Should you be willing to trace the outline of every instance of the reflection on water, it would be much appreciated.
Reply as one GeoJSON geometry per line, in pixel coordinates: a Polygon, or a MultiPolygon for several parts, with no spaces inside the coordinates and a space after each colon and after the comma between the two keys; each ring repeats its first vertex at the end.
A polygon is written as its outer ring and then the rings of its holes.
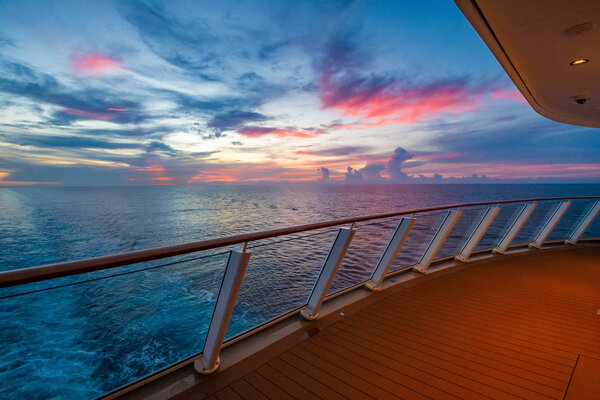
{"type": "MultiPolygon", "coordinates": [[[[0,269],[12,269],[223,236],[332,219],[434,205],[515,198],[588,195],[600,195],[600,187],[588,185],[332,185],[272,186],[141,187],[129,188],[0,188],[0,269]]],[[[222,248],[209,254],[193,254],[47,282],[0,290],[0,296],[86,280],[86,283],[0,300],[0,342],[4,351],[0,356],[0,398],[92,398],[158,370],[201,351],[227,258],[222,248]]],[[[305,304],[337,229],[328,229],[250,243],[252,256],[227,336],[232,337],[305,304]]],[[[391,218],[357,224],[358,231],[329,293],[366,281],[400,218],[391,218]]],[[[417,263],[446,213],[442,212],[420,215],[392,269],[401,269],[417,263]]],[[[480,219],[485,208],[477,207],[465,210],[438,255],[447,256],[459,252],[480,219]]],[[[477,249],[495,246],[518,214],[519,205],[504,206],[477,249]]],[[[575,201],[549,239],[557,239],[569,233],[589,208],[590,201],[575,201]]],[[[555,204],[540,204],[517,239],[527,241],[534,237],[555,204]]],[[[600,224],[596,222],[587,235],[600,236],[600,224]]]]}

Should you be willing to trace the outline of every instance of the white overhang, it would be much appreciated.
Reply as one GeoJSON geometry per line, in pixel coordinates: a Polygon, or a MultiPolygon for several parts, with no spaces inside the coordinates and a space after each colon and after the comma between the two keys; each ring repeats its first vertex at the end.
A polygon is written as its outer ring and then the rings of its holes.
{"type": "Polygon", "coordinates": [[[531,106],[541,115],[560,122],[591,127],[600,127],[600,0],[455,0],[456,4],[489,48],[531,106]],[[570,65],[574,60],[586,59],[590,61],[579,65],[570,65]]]}

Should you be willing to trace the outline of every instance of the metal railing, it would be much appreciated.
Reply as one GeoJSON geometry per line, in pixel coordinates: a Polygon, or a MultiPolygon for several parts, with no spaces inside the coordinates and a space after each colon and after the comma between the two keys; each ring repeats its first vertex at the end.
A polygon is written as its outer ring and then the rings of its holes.
{"type": "MultiPolygon", "coordinates": [[[[480,243],[503,209],[516,206],[516,210],[499,225],[495,236],[491,238],[493,245],[484,249],[499,254],[504,254],[534,213],[538,204],[543,204],[550,210],[540,217],[533,225],[529,247],[541,248],[568,211],[573,201],[587,201],[586,206],[578,215],[573,216],[560,240],[573,246],[578,242],[600,212],[600,197],[556,197],[519,200],[481,202],[430,207],[329,221],[267,231],[226,237],[180,245],[157,248],[82,260],[0,272],[0,288],[4,288],[108,269],[197,252],[239,245],[244,247],[229,250],[229,255],[205,338],[202,352],[194,357],[195,370],[202,374],[209,374],[218,369],[220,354],[252,253],[249,249],[249,243],[332,227],[340,227],[306,301],[286,316],[298,311],[307,320],[317,319],[323,302],[332,297],[329,291],[356,233],[362,229],[359,223],[377,221],[400,217],[390,237],[381,237],[381,243],[387,242],[368,279],[354,283],[349,288],[365,287],[374,291],[379,291],[385,278],[408,268],[421,273],[427,273],[431,265],[462,217],[465,211],[478,210],[466,231],[458,233],[461,239],[453,239],[459,251],[443,258],[454,257],[455,261],[466,262],[475,251],[482,251],[480,243]],[[435,212],[445,212],[437,226],[426,238],[428,245],[417,253],[418,262],[393,271],[393,266],[417,222],[435,212]]],[[[268,324],[263,324],[250,329],[253,333],[268,324]]]]}

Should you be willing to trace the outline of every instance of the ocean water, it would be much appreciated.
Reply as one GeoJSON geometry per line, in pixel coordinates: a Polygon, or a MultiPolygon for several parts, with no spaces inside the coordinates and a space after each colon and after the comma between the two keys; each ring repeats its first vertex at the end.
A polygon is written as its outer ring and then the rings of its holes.
{"type": "MultiPolygon", "coordinates": [[[[128,187],[72,188],[52,187],[0,188],[0,270],[14,269],[243,233],[341,218],[435,205],[539,197],[574,196],[600,196],[600,185],[278,185],[242,186],[128,187]]],[[[201,351],[227,259],[227,248],[50,281],[0,290],[0,399],[92,399],[164,368],[201,351]]],[[[326,229],[251,243],[252,256],[227,335],[228,339],[304,305],[337,229],[326,229]]],[[[330,294],[367,279],[399,218],[391,218],[357,224],[357,233],[331,288],[330,294]]],[[[444,211],[420,215],[393,267],[394,271],[415,264],[445,215],[444,211]]],[[[449,256],[458,252],[484,211],[481,206],[465,210],[438,256],[449,256]]],[[[504,207],[478,248],[494,247],[519,210],[517,205],[504,207]]],[[[540,203],[515,242],[530,242],[557,202],[540,203]]],[[[592,202],[576,200],[550,238],[565,238],[592,202]]],[[[585,236],[600,237],[600,224],[597,220],[585,236]]]]}

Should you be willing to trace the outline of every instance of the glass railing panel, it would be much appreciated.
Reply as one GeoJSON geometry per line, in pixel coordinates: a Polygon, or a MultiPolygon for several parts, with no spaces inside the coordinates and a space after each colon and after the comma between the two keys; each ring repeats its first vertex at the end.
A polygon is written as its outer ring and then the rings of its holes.
{"type": "Polygon", "coordinates": [[[416,220],[390,270],[391,272],[406,268],[418,263],[429,245],[433,237],[443,222],[447,211],[415,215],[416,220]]]}
{"type": "Polygon", "coordinates": [[[468,209],[463,209],[461,215],[440,249],[435,258],[439,259],[455,255],[461,252],[462,249],[477,227],[488,208],[470,208],[468,209]]]}
{"type": "Polygon", "coordinates": [[[557,225],[555,229],[549,234],[548,240],[552,240],[565,239],[569,237],[593,205],[596,202],[588,200],[573,200],[571,205],[557,225]]]}
{"type": "Polygon", "coordinates": [[[600,238],[600,216],[597,216],[595,220],[592,223],[587,230],[582,236],[582,238],[600,238]]]}
{"type": "Polygon", "coordinates": [[[332,294],[368,280],[374,268],[386,247],[390,238],[398,224],[399,218],[395,217],[382,220],[362,222],[354,226],[357,230],[355,235],[332,284],[328,294],[332,294]]]}
{"type": "Polygon", "coordinates": [[[252,253],[226,336],[227,340],[268,322],[305,305],[327,255],[335,239],[339,228],[328,228],[309,232],[254,242],[249,245],[249,249],[252,253]]]}
{"type": "Polygon", "coordinates": [[[212,314],[228,255],[224,253],[205,257],[189,255],[108,270],[85,281],[86,275],[77,276],[77,281],[65,278],[44,282],[44,288],[30,284],[0,290],[0,345],[3,350],[0,355],[0,398],[64,398],[91,399],[138,380],[196,354],[201,352],[212,314]]]}
{"type": "Polygon", "coordinates": [[[495,247],[499,244],[503,237],[509,229],[511,225],[519,215],[523,205],[521,202],[516,204],[500,205],[501,208],[496,217],[488,229],[475,249],[475,251],[479,250],[488,249],[495,247]]]}
{"type": "Polygon", "coordinates": [[[549,201],[542,202],[539,202],[534,210],[526,222],[513,241],[513,245],[530,243],[534,241],[536,236],[538,235],[543,228],[545,224],[551,217],[557,206],[561,202],[549,201]]]}

